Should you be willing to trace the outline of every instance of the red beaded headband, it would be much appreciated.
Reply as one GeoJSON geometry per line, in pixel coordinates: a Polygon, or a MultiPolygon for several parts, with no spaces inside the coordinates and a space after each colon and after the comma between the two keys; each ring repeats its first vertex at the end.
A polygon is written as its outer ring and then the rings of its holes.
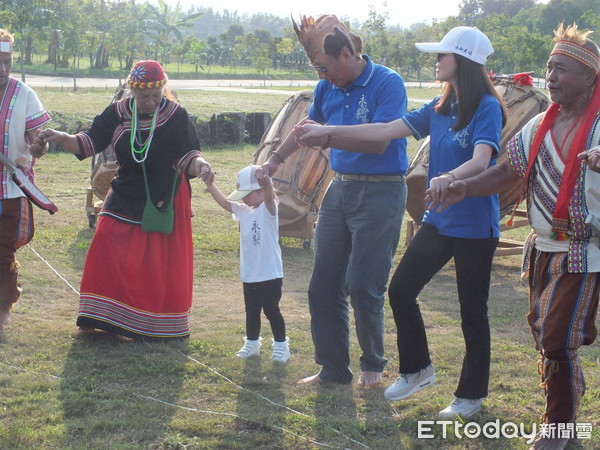
{"type": "Polygon", "coordinates": [[[600,71],[600,58],[589,49],[584,47],[583,46],[572,41],[565,40],[559,40],[550,55],[561,54],[568,56],[593,69],[597,72],[600,71]]]}
{"type": "Polygon", "coordinates": [[[168,77],[164,72],[162,66],[157,61],[149,60],[143,60],[135,64],[126,80],[129,87],[141,89],[161,87],[166,84],[168,77]]]}

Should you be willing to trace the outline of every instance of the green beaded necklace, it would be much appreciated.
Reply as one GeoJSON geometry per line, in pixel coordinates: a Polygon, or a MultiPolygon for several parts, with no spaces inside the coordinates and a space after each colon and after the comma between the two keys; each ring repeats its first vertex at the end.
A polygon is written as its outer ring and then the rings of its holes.
{"type": "Polygon", "coordinates": [[[138,128],[138,124],[137,103],[133,97],[132,118],[132,123],[130,140],[130,144],[133,160],[139,163],[143,163],[146,159],[148,155],[148,151],[154,135],[158,112],[158,108],[153,112],[151,125],[148,138],[146,140],[143,144],[140,142],[141,136],[138,140],[138,134],[140,134],[140,130],[138,128]],[[140,148],[136,148],[136,143],[140,148]],[[139,155],[141,159],[137,159],[139,155]]]}

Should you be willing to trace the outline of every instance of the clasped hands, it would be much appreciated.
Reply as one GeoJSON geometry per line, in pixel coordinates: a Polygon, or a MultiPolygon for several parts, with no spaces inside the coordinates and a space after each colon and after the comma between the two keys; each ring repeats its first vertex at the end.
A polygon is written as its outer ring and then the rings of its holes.
{"type": "Polygon", "coordinates": [[[211,165],[202,157],[196,157],[192,163],[190,170],[190,175],[199,177],[203,181],[207,184],[213,184],[216,172],[213,170],[211,165]]]}
{"type": "Polygon", "coordinates": [[[314,148],[319,148],[327,146],[328,138],[328,132],[327,127],[312,120],[306,120],[294,126],[292,131],[295,141],[300,146],[306,146],[314,148]]]}
{"type": "Polygon", "coordinates": [[[591,170],[595,172],[600,173],[600,145],[599,145],[578,154],[578,159],[587,165],[591,170]]]}
{"type": "Polygon", "coordinates": [[[34,137],[33,142],[30,142],[29,147],[30,154],[35,158],[40,158],[45,155],[48,149],[48,143],[40,136],[41,130],[38,128],[34,130],[34,137]]]}

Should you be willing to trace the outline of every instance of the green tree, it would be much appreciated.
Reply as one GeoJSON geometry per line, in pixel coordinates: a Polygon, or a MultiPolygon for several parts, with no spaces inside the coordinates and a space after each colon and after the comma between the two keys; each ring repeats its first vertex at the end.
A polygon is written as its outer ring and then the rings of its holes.
{"type": "Polygon", "coordinates": [[[165,58],[169,50],[173,44],[170,39],[172,35],[175,37],[175,42],[179,42],[183,41],[182,29],[193,27],[193,21],[202,15],[202,13],[193,13],[181,18],[181,6],[179,2],[173,8],[166,4],[165,0],[158,0],[159,7],[156,11],[154,18],[147,21],[147,25],[149,30],[149,35],[153,40],[157,48],[157,57],[161,62],[165,62],[165,58]]]}
{"type": "Polygon", "coordinates": [[[590,30],[600,30],[600,7],[595,11],[589,10],[584,13],[579,20],[578,24],[582,29],[584,28],[590,30]]]}
{"type": "Polygon", "coordinates": [[[263,79],[263,85],[266,85],[266,79],[270,69],[271,65],[271,49],[269,45],[262,43],[264,44],[259,44],[253,49],[252,54],[252,66],[262,75],[263,79]]]}
{"type": "Polygon", "coordinates": [[[260,44],[271,44],[273,41],[273,37],[270,32],[266,29],[262,28],[258,28],[254,30],[254,34],[260,44]]]}
{"type": "Polygon", "coordinates": [[[363,37],[365,52],[376,62],[385,64],[387,63],[386,59],[389,52],[389,42],[390,42],[387,30],[387,22],[389,18],[389,14],[386,12],[382,14],[378,14],[373,6],[369,6],[369,18],[363,25],[361,31],[361,36],[363,37]]]}
{"type": "Polygon", "coordinates": [[[22,82],[26,81],[24,65],[31,63],[33,45],[33,41],[36,34],[39,35],[36,31],[41,29],[48,20],[51,13],[48,8],[50,5],[50,0],[0,0],[0,4],[2,7],[0,11],[0,19],[4,26],[15,35],[15,49],[21,52],[20,63],[22,82]]]}
{"type": "Polygon", "coordinates": [[[494,14],[506,14],[511,17],[518,13],[519,11],[533,7],[535,4],[534,0],[463,0],[459,6],[459,15],[466,23],[470,25],[479,18],[494,14]]]}
{"type": "Polygon", "coordinates": [[[548,55],[552,44],[551,39],[534,31],[530,31],[526,26],[517,23],[513,23],[507,14],[493,14],[477,21],[477,25],[490,39],[494,49],[494,53],[485,66],[497,73],[510,74],[524,72],[533,72],[538,76],[543,76],[548,55]]]}
{"type": "Polygon", "coordinates": [[[552,0],[542,9],[541,13],[540,32],[543,34],[552,34],[552,30],[556,29],[559,23],[564,22],[565,24],[578,23],[587,16],[586,13],[590,12],[597,15],[600,10],[600,0],[552,0]]]}
{"type": "Polygon", "coordinates": [[[206,64],[208,67],[208,73],[210,73],[211,66],[218,63],[222,56],[224,50],[221,44],[220,40],[213,36],[209,36],[207,40],[207,45],[204,52],[206,60],[206,64]]]}
{"type": "Polygon", "coordinates": [[[57,49],[54,59],[55,69],[57,66],[64,67],[70,67],[69,59],[72,59],[73,79],[74,84],[72,89],[77,90],[77,75],[76,71],[78,66],[77,61],[81,57],[84,47],[83,43],[86,35],[93,31],[91,20],[93,14],[94,8],[99,7],[103,0],[64,0],[53,4],[54,13],[50,22],[50,26],[53,31],[53,38],[52,45],[57,49]]]}
{"type": "Polygon", "coordinates": [[[206,57],[206,43],[195,36],[191,36],[187,38],[189,45],[189,49],[186,56],[195,66],[195,71],[198,72],[199,68],[204,69],[202,66],[202,62],[206,57]]]}
{"type": "Polygon", "coordinates": [[[125,72],[129,70],[137,60],[147,53],[147,49],[146,34],[143,26],[149,19],[153,13],[146,2],[139,6],[131,0],[113,2],[109,7],[108,16],[111,30],[107,33],[108,45],[112,55],[117,59],[119,66],[119,70],[125,72]]]}
{"type": "Polygon", "coordinates": [[[292,84],[293,70],[293,64],[290,58],[294,50],[293,41],[289,38],[283,38],[277,43],[276,48],[277,53],[282,56],[282,60],[289,66],[290,74],[290,85],[292,84]]]}
{"type": "Polygon", "coordinates": [[[241,43],[240,41],[245,35],[244,29],[242,25],[238,23],[234,23],[223,33],[219,37],[221,41],[221,52],[220,54],[223,65],[228,65],[232,68],[235,68],[235,59],[241,56],[239,52],[239,46],[236,54],[235,46],[241,43]]]}

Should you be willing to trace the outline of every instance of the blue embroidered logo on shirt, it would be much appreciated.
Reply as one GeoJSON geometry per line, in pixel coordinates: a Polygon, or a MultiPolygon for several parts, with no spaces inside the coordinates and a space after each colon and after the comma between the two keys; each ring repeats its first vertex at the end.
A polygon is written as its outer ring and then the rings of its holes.
{"type": "Polygon", "coordinates": [[[368,121],[367,117],[369,110],[364,94],[363,94],[358,104],[358,108],[355,115],[355,118],[360,119],[362,123],[367,123],[368,121]]]}
{"type": "Polygon", "coordinates": [[[468,138],[469,134],[466,127],[463,129],[455,133],[453,140],[458,142],[459,146],[464,149],[468,147],[468,138]]]}
{"type": "Polygon", "coordinates": [[[261,229],[256,222],[254,220],[251,228],[253,233],[252,242],[254,246],[260,246],[261,235],[260,233],[261,229]]]}

